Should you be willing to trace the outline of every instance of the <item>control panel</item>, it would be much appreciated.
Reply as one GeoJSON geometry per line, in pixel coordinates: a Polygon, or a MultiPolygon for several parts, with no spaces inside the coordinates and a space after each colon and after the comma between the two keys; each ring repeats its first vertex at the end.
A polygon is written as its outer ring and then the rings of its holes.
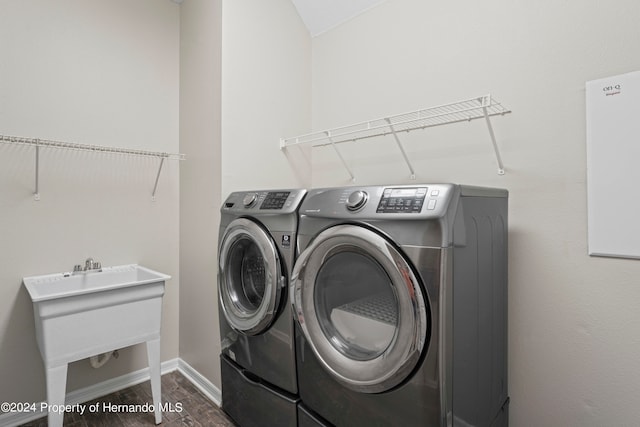
{"type": "Polygon", "coordinates": [[[367,202],[368,198],[368,193],[362,190],[358,190],[351,193],[347,199],[346,204],[347,210],[354,212],[359,210],[364,207],[367,202]]]}
{"type": "Polygon", "coordinates": [[[262,214],[267,215],[295,213],[306,194],[306,190],[302,189],[281,189],[269,191],[246,191],[234,192],[229,195],[222,206],[221,211],[225,213],[252,214],[262,214]]]}
{"type": "Polygon", "coordinates": [[[289,198],[290,192],[278,191],[280,192],[268,192],[264,198],[260,206],[260,210],[271,209],[276,210],[281,209],[284,207],[287,200],[289,198]]]}
{"type": "MultiPolygon", "coordinates": [[[[428,190],[428,187],[422,187],[408,188],[404,187],[402,188],[385,188],[384,190],[376,211],[378,213],[420,213],[425,202],[428,190]]],[[[435,209],[435,203],[434,206],[430,209],[435,209]]]]}
{"type": "Polygon", "coordinates": [[[442,217],[446,213],[452,198],[457,196],[455,184],[420,184],[410,185],[374,186],[351,187],[321,188],[310,190],[300,208],[300,214],[311,217],[344,218],[362,220],[373,219],[378,220],[395,219],[402,220],[433,219],[442,217]]]}

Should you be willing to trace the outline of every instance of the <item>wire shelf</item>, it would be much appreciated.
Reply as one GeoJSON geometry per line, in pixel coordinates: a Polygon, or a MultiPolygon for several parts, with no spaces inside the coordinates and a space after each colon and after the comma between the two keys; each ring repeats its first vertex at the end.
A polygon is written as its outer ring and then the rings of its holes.
{"type": "Polygon", "coordinates": [[[31,146],[35,147],[35,183],[34,200],[40,200],[39,185],[40,178],[39,174],[40,152],[40,148],[47,148],[73,150],[95,152],[110,154],[116,154],[159,158],[160,162],[158,168],[152,193],[152,200],[155,200],[160,174],[165,160],[169,159],[174,160],[185,160],[185,154],[175,154],[163,152],[157,152],[96,145],[74,143],[43,139],[22,137],[16,136],[0,135],[0,143],[31,146]]]}
{"type": "Polygon", "coordinates": [[[120,154],[137,156],[156,157],[178,160],[185,160],[185,154],[174,154],[163,152],[158,152],[114,147],[74,143],[43,139],[21,137],[17,136],[0,135],[0,142],[4,143],[42,147],[72,150],[87,151],[105,153],[120,154]]]}
{"type": "MultiPolygon", "coordinates": [[[[334,146],[337,144],[388,135],[393,135],[410,169],[414,178],[415,174],[398,138],[397,133],[462,122],[467,122],[478,119],[485,119],[487,123],[499,164],[499,172],[503,175],[504,171],[498,151],[489,117],[512,113],[489,95],[479,97],[391,116],[306,134],[295,137],[280,139],[280,145],[281,149],[300,144],[308,144],[314,147],[330,145],[334,146]]],[[[344,166],[348,169],[347,165],[343,162],[344,166]]],[[[342,161],[342,156],[338,153],[342,161]]]]}

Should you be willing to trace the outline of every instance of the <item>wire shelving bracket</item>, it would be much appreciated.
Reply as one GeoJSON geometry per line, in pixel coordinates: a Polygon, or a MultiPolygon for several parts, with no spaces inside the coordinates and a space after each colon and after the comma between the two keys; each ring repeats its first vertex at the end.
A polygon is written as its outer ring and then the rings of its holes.
{"type": "Polygon", "coordinates": [[[86,151],[113,154],[118,154],[159,158],[160,162],[158,168],[152,193],[152,200],[155,201],[155,198],[161,171],[166,159],[179,160],[185,160],[186,156],[183,154],[173,154],[169,153],[120,148],[114,147],[95,145],[73,143],[33,138],[29,138],[14,136],[0,135],[0,143],[35,146],[35,185],[34,198],[36,201],[40,200],[39,185],[40,178],[39,174],[40,158],[40,148],[47,148],[86,151]]]}
{"type": "Polygon", "coordinates": [[[330,145],[334,148],[343,165],[351,177],[352,181],[356,181],[354,175],[337,148],[337,144],[381,136],[392,135],[406,163],[411,175],[411,179],[415,179],[415,171],[399,137],[398,133],[462,122],[467,122],[478,119],[484,119],[486,123],[498,166],[498,174],[503,175],[505,172],[490,117],[512,113],[489,95],[486,95],[452,103],[377,119],[289,138],[281,138],[280,143],[280,148],[285,149],[291,146],[302,144],[308,144],[314,147],[330,145]]]}

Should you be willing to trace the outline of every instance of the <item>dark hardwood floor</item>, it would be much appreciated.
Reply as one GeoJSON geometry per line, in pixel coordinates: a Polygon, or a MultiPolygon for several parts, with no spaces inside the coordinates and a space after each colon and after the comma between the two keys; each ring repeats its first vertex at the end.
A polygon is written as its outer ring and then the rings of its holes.
{"type": "MultiPolygon", "coordinates": [[[[162,400],[163,404],[171,403],[172,411],[164,411],[161,426],[166,427],[184,426],[205,427],[231,427],[235,425],[221,409],[207,398],[188,380],[177,371],[162,375],[162,400]]],[[[64,427],[131,427],[154,426],[155,420],[153,412],[142,412],[108,411],[86,411],[82,416],[73,412],[65,414],[64,427]]],[[[152,403],[150,381],[146,382],[121,390],[86,403],[86,405],[97,404],[99,408],[110,407],[109,404],[130,405],[152,403]]],[[[21,427],[42,427],[47,426],[46,417],[22,425],[21,427]]]]}

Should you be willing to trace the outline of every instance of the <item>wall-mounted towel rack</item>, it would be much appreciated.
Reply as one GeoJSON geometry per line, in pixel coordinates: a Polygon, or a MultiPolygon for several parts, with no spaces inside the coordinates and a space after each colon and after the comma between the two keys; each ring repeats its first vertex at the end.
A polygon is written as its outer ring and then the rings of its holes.
{"type": "Polygon", "coordinates": [[[504,174],[504,168],[490,119],[493,116],[507,114],[511,112],[489,95],[485,95],[461,101],[377,119],[289,138],[280,139],[280,148],[284,149],[290,146],[301,144],[309,144],[315,147],[329,145],[333,147],[346,170],[355,182],[355,177],[339,151],[337,144],[385,135],[392,135],[395,142],[399,148],[410,171],[412,179],[415,179],[415,171],[406,153],[398,135],[399,132],[403,132],[484,118],[486,122],[498,165],[498,174],[504,174]]]}
{"type": "Polygon", "coordinates": [[[94,145],[74,143],[42,139],[3,135],[0,135],[0,142],[10,144],[26,145],[35,147],[35,183],[34,200],[40,200],[39,187],[39,158],[41,148],[48,148],[74,150],[97,152],[101,153],[118,154],[159,158],[160,161],[152,193],[152,199],[155,200],[158,183],[163,164],[166,159],[177,160],[185,160],[185,154],[174,154],[162,152],[158,152],[94,145]]]}

